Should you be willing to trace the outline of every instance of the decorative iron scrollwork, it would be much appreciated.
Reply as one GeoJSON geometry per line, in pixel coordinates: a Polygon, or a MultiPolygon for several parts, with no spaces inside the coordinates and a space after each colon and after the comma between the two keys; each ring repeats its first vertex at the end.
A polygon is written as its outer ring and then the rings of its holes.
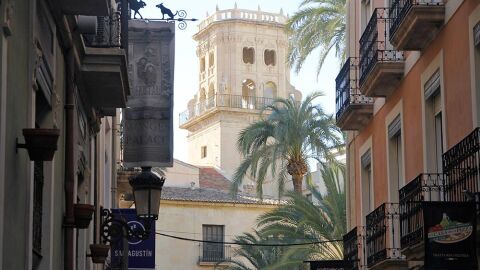
{"type": "Polygon", "coordinates": [[[149,220],[145,220],[145,222],[142,222],[143,227],[138,227],[132,228],[125,219],[115,217],[109,209],[102,209],[102,217],[103,221],[101,225],[101,236],[104,243],[113,243],[125,238],[130,242],[135,242],[148,239],[150,232],[151,223],[149,220]]]}

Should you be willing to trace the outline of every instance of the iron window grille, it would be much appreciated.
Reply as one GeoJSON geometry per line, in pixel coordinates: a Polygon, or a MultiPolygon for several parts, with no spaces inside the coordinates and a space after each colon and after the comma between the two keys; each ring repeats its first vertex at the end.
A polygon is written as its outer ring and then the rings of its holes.
{"type": "MultiPolygon", "coordinates": [[[[216,243],[210,243],[206,242],[201,244],[200,248],[201,252],[199,258],[199,262],[218,262],[225,261],[226,257],[227,249],[227,245],[223,244],[224,240],[224,225],[202,225],[203,233],[203,241],[211,241],[216,243]]],[[[228,252],[230,249],[228,246],[228,252]]]]}

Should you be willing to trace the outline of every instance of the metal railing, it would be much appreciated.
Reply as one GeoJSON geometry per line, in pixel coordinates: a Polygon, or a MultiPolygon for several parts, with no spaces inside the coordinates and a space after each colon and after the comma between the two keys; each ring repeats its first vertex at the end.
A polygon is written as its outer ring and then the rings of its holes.
{"type": "Polygon", "coordinates": [[[230,260],[231,258],[232,250],[231,246],[222,244],[210,243],[202,243],[198,244],[199,252],[198,262],[207,262],[218,263],[230,260]]]}
{"type": "Polygon", "coordinates": [[[437,6],[444,5],[444,0],[393,0],[389,12],[391,18],[391,24],[389,30],[390,37],[394,35],[410,10],[414,6],[437,6]]]}
{"type": "Polygon", "coordinates": [[[389,16],[388,9],[384,8],[376,8],[360,39],[360,61],[359,65],[360,73],[359,85],[361,86],[377,62],[396,62],[404,60],[404,52],[395,50],[389,41],[388,30],[391,20],[389,16]]]}
{"type": "Polygon", "coordinates": [[[399,205],[396,203],[384,203],[366,216],[366,248],[367,266],[370,267],[380,262],[390,259],[404,259],[404,258],[400,251],[400,245],[398,237],[399,236],[398,232],[399,205]]]}
{"type": "Polygon", "coordinates": [[[207,111],[215,107],[222,107],[243,109],[260,110],[264,109],[267,106],[273,104],[275,99],[263,97],[247,96],[237,95],[221,94],[217,94],[209,98],[202,100],[184,112],[180,113],[179,118],[179,124],[181,125],[203,114],[207,111]]]}
{"type": "Polygon", "coordinates": [[[359,58],[355,57],[349,57],[346,61],[336,78],[336,119],[339,119],[348,107],[352,104],[373,104],[374,99],[370,97],[367,97],[360,93],[358,82],[358,62],[359,58]]]}
{"type": "Polygon", "coordinates": [[[412,246],[419,243],[424,240],[424,226],[422,202],[429,201],[444,201],[445,197],[444,193],[445,189],[445,183],[446,175],[439,173],[425,173],[419,175],[413,180],[399,190],[400,220],[400,240],[402,249],[412,246]]]}
{"type": "Polygon", "coordinates": [[[91,47],[108,48],[117,47],[121,47],[121,25],[120,20],[121,16],[120,12],[114,12],[109,16],[101,16],[97,17],[97,25],[96,34],[85,34],[84,37],[86,44],[86,46],[91,47]]]}
{"type": "Polygon", "coordinates": [[[472,194],[480,192],[480,177],[479,173],[480,161],[480,129],[478,127],[461,141],[444,153],[442,157],[443,161],[443,172],[447,174],[447,180],[445,188],[445,199],[448,201],[465,201],[469,199],[468,194],[472,194]]]}
{"type": "Polygon", "coordinates": [[[348,270],[355,270],[360,269],[359,247],[361,246],[362,238],[362,230],[356,227],[343,236],[344,259],[344,260],[352,262],[353,264],[351,268],[348,268],[348,270]]]}

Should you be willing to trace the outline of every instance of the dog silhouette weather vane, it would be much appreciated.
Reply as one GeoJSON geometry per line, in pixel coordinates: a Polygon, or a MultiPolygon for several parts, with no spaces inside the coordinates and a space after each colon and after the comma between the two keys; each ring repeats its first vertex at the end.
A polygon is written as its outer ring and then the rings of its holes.
{"type": "MultiPolygon", "coordinates": [[[[145,20],[153,21],[178,22],[178,29],[184,30],[187,26],[186,21],[198,21],[194,18],[186,18],[187,14],[186,10],[178,10],[173,14],[172,10],[164,6],[163,3],[161,3],[155,6],[161,11],[162,15],[162,19],[147,19],[145,20]]],[[[134,11],[134,19],[139,15],[142,20],[143,18],[139,11],[140,9],[145,7],[146,3],[142,0],[128,0],[129,5],[131,10],[134,11]]]]}

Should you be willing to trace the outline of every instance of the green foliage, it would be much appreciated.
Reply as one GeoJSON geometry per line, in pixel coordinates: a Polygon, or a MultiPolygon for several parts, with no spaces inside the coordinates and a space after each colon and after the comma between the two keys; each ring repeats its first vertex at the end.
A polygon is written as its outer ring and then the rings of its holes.
{"type": "MultiPolygon", "coordinates": [[[[326,194],[322,194],[312,187],[312,194],[318,201],[318,205],[314,204],[308,199],[300,194],[293,192],[287,194],[288,200],[287,204],[278,208],[259,217],[258,222],[261,234],[272,235],[283,235],[286,240],[294,242],[306,242],[329,241],[341,239],[346,232],[346,201],[343,177],[345,169],[341,166],[334,165],[326,167],[323,167],[321,172],[323,181],[326,188],[326,194]]],[[[297,249],[297,254],[305,254],[304,260],[311,259],[339,259],[343,258],[343,246],[341,242],[330,242],[332,243],[306,246],[297,249]]]]}
{"type": "Polygon", "coordinates": [[[315,93],[306,97],[303,102],[298,102],[292,97],[285,99],[276,99],[274,103],[266,108],[263,114],[264,118],[252,124],[241,131],[237,144],[239,150],[244,158],[233,177],[232,192],[236,193],[247,174],[256,181],[257,193],[261,198],[263,194],[262,187],[269,173],[277,180],[279,195],[283,194],[285,184],[289,173],[288,166],[294,164],[290,167],[306,168],[305,174],[309,171],[308,166],[308,159],[314,159],[320,162],[336,162],[334,152],[340,153],[342,148],[342,135],[336,125],[332,116],[326,114],[321,106],[312,103],[315,98],[322,96],[322,93],[315,93]]]}
{"type": "Polygon", "coordinates": [[[316,48],[320,48],[320,55],[317,68],[317,76],[318,76],[326,57],[331,50],[335,47],[336,57],[340,56],[344,61],[346,53],[345,47],[346,41],[346,0],[305,0],[299,5],[299,10],[288,21],[286,28],[290,35],[289,41],[290,49],[288,55],[288,61],[295,71],[299,72],[305,60],[316,48]]]}
{"type": "Polygon", "coordinates": [[[323,167],[321,172],[326,190],[323,194],[312,188],[313,196],[319,201],[315,204],[305,197],[295,192],[287,193],[287,203],[274,210],[259,217],[257,221],[258,230],[253,234],[247,234],[237,237],[236,241],[240,243],[263,244],[284,244],[332,241],[328,243],[282,247],[241,246],[237,251],[235,259],[231,261],[227,270],[278,269],[301,269],[305,260],[334,260],[343,258],[343,242],[333,241],[341,239],[346,232],[346,219],[344,177],[344,167],[335,164],[323,167]]]}

